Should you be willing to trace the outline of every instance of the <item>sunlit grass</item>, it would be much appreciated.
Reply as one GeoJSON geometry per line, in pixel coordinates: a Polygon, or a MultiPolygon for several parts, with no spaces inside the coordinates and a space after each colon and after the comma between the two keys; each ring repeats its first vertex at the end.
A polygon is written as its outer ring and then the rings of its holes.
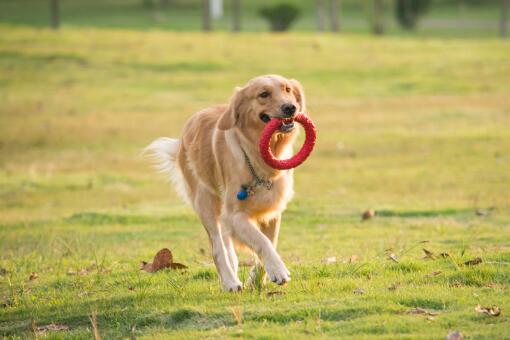
{"type": "MultiPolygon", "coordinates": [[[[93,337],[89,316],[95,310],[102,338],[136,337],[310,337],[419,337],[442,338],[452,329],[474,338],[505,338],[509,323],[510,239],[509,235],[510,149],[510,45],[497,40],[448,40],[302,34],[204,34],[82,29],[55,32],[3,27],[0,31],[0,266],[8,272],[0,275],[0,334],[31,338],[31,319],[39,326],[55,322],[71,327],[59,336],[93,337]],[[228,99],[234,87],[262,73],[278,73],[299,79],[306,89],[310,113],[319,128],[319,141],[312,157],[296,171],[296,196],[284,216],[279,248],[294,277],[286,287],[269,286],[236,294],[222,294],[210,256],[207,236],[191,209],[184,205],[139,155],[142,148],[158,136],[178,136],[184,121],[196,110],[228,99]],[[161,247],[171,248],[177,261],[191,267],[186,273],[163,271],[152,275],[138,270],[140,260],[150,260],[161,247]],[[476,304],[499,306],[504,310],[500,317],[491,318],[473,311],[476,304]],[[439,313],[433,319],[405,313],[416,306],[439,313]],[[380,213],[372,220],[361,222],[360,214],[370,207],[380,213]],[[422,247],[434,252],[436,260],[423,259],[422,247]],[[483,263],[467,267],[464,262],[480,255],[483,263]],[[399,264],[387,259],[390,252],[397,255],[399,264]],[[336,263],[324,264],[327,257],[336,257],[336,263]],[[37,280],[28,280],[31,272],[39,274],[37,280]],[[231,312],[242,313],[242,324],[231,312]],[[350,255],[357,255],[357,261],[349,263],[350,255]],[[86,275],[69,275],[85,269],[86,275]]],[[[249,268],[241,266],[240,277],[246,279],[249,268]]]]}

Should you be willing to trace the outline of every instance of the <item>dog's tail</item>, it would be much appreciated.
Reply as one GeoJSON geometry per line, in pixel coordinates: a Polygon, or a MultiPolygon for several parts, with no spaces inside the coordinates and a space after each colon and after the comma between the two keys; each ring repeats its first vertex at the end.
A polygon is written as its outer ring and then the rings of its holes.
{"type": "Polygon", "coordinates": [[[187,192],[186,184],[181,170],[177,160],[178,153],[180,148],[180,140],[166,137],[161,137],[154,141],[143,150],[143,154],[149,157],[153,162],[157,170],[168,178],[172,183],[177,193],[186,203],[190,202],[189,196],[187,192]]]}

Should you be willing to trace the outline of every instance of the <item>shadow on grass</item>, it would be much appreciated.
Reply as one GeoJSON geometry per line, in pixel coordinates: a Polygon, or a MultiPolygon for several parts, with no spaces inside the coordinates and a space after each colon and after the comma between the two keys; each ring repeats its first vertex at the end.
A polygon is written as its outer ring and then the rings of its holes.
{"type": "Polygon", "coordinates": [[[444,209],[442,210],[419,210],[401,211],[385,210],[381,210],[377,211],[377,216],[382,217],[392,217],[409,218],[432,217],[448,217],[453,216],[464,215],[470,213],[474,214],[474,209],[444,209]]]}

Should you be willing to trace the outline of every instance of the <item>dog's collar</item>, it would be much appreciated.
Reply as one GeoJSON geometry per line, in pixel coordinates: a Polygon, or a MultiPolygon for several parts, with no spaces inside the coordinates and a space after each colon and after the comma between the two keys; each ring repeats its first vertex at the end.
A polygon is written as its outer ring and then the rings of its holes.
{"type": "Polygon", "coordinates": [[[244,149],[240,146],[242,152],[246,163],[251,174],[253,179],[251,183],[241,185],[241,188],[237,195],[238,200],[244,200],[253,195],[255,191],[258,186],[262,186],[268,190],[272,189],[273,184],[272,180],[268,179],[263,179],[257,175],[257,174],[252,163],[244,149]]]}

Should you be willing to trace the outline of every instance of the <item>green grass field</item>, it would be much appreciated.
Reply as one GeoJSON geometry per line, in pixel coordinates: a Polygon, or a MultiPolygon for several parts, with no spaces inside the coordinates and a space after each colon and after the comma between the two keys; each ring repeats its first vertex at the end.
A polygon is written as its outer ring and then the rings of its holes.
{"type": "MultiPolygon", "coordinates": [[[[443,338],[453,329],[472,339],[510,339],[510,130],[510,43],[487,39],[374,38],[361,35],[275,34],[183,33],[75,28],[54,32],[0,25],[0,309],[0,335],[15,338],[34,338],[33,327],[56,323],[68,326],[69,330],[49,332],[49,338],[93,338],[90,314],[97,311],[98,330],[103,339],[134,337],[141,338],[307,338],[311,337],[370,338],[443,338]],[[292,281],[285,287],[272,285],[236,294],[222,293],[211,259],[206,233],[189,207],[185,206],[139,154],[142,148],[158,136],[177,136],[186,119],[196,110],[228,99],[234,87],[259,74],[278,73],[301,80],[307,93],[310,113],[319,128],[318,144],[310,159],[296,171],[296,196],[284,215],[279,250],[292,273],[292,281]],[[139,271],[139,261],[148,260],[162,247],[171,248],[177,261],[190,266],[187,272],[163,271],[153,274],[139,271]],[[501,307],[500,317],[491,317],[474,311],[476,305],[501,307]],[[373,220],[361,222],[360,214],[370,207],[380,213],[373,220]],[[434,316],[407,313],[417,307],[433,312],[434,316]],[[473,267],[463,263],[478,256],[484,261],[473,267]],[[436,259],[424,259],[423,248],[434,252],[436,259]],[[397,254],[398,264],[388,259],[389,253],[397,254]],[[336,263],[324,263],[329,257],[336,257],[336,263]]],[[[241,277],[245,279],[249,268],[241,266],[241,277]]]]}

